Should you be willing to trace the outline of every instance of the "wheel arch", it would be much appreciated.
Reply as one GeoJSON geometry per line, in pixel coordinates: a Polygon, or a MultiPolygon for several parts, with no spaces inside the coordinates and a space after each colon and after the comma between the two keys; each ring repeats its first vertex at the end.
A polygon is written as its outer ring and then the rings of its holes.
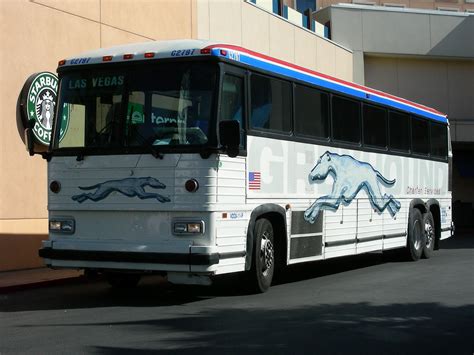
{"type": "Polygon", "coordinates": [[[284,251],[284,255],[286,258],[287,242],[287,236],[286,213],[285,209],[282,206],[274,204],[263,204],[254,209],[251,214],[247,232],[247,236],[246,247],[247,245],[245,267],[247,271],[251,269],[254,244],[255,239],[254,230],[256,221],[261,218],[265,218],[269,220],[274,230],[275,243],[278,243],[278,246],[283,246],[283,248],[279,247],[277,249],[279,259],[281,257],[280,253],[284,251]]]}
{"type": "Polygon", "coordinates": [[[418,198],[414,198],[410,203],[410,211],[414,208],[415,208],[419,209],[422,214],[427,212],[427,206],[423,200],[418,198]]]}

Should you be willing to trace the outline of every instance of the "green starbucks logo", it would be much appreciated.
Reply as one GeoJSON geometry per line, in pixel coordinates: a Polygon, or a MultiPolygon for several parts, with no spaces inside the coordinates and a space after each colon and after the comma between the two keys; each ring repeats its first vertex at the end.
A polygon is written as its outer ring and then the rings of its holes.
{"type": "MultiPolygon", "coordinates": [[[[55,112],[55,107],[57,99],[58,79],[56,75],[48,72],[43,72],[34,75],[27,81],[30,81],[27,96],[26,113],[29,121],[34,120],[33,134],[38,142],[45,145],[49,145],[51,138],[53,124],[55,112]]],[[[69,120],[69,111],[67,106],[62,110],[62,117],[56,122],[60,124],[60,139],[61,141],[67,131],[69,120]]]]}

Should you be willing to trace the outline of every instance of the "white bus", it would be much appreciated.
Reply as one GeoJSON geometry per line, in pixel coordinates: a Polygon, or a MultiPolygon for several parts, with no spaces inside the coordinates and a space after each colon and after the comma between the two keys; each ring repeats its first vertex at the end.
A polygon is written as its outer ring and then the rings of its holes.
{"type": "Polygon", "coordinates": [[[196,40],[183,40],[125,45],[90,52],[59,62],[59,90],[51,144],[48,153],[48,181],[49,239],[44,242],[39,254],[50,268],[67,268],[104,273],[113,286],[135,286],[143,273],[162,273],[171,282],[181,284],[210,284],[214,275],[245,272],[247,283],[260,293],[270,288],[275,270],[285,265],[403,247],[407,259],[429,258],[441,240],[452,236],[451,190],[449,125],[445,115],[433,109],[378,91],[344,81],[236,46],[196,40]],[[57,118],[70,119],[67,127],[58,123],[57,118]]]}

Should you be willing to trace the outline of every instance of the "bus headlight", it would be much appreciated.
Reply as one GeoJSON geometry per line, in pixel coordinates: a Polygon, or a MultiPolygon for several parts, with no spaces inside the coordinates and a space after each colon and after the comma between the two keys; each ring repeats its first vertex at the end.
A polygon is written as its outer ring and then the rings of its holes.
{"type": "Polygon", "coordinates": [[[188,221],[190,222],[184,221],[178,221],[180,222],[175,222],[173,228],[173,233],[176,235],[183,235],[198,234],[202,234],[204,231],[204,225],[203,221],[188,221]]]}
{"type": "Polygon", "coordinates": [[[75,232],[75,223],[74,219],[53,219],[49,221],[49,230],[55,232],[63,233],[72,234],[75,232]]]}

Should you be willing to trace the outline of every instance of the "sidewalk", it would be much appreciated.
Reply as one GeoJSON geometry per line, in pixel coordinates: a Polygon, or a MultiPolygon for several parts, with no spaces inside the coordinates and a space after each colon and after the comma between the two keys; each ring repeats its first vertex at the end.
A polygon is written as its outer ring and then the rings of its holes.
{"type": "Polygon", "coordinates": [[[0,272],[0,293],[7,293],[41,286],[65,283],[66,282],[75,282],[80,281],[83,277],[82,272],[73,270],[54,270],[47,268],[36,268],[38,269],[33,269],[10,271],[0,272]]]}

